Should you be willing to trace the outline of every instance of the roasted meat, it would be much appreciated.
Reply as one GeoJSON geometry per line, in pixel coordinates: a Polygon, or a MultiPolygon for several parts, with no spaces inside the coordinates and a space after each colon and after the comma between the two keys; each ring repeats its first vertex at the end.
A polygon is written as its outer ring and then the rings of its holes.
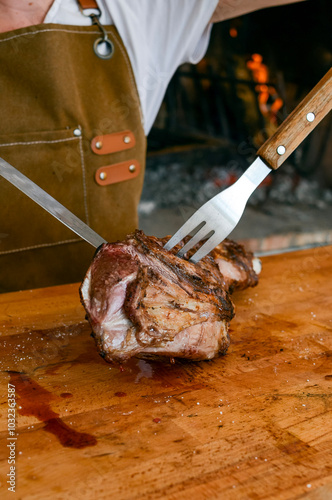
{"type": "Polygon", "coordinates": [[[261,264],[259,258],[254,258],[252,253],[245,250],[243,246],[231,240],[226,239],[211,252],[210,255],[217,265],[223,278],[226,289],[231,293],[236,290],[242,290],[246,288],[256,286],[258,282],[258,275],[261,270],[261,264]]]}
{"type": "Polygon", "coordinates": [[[100,354],[108,361],[122,362],[133,356],[162,356],[188,358],[194,360],[210,359],[220,354],[225,353],[229,345],[228,325],[234,314],[234,307],[230,295],[230,291],[256,285],[257,275],[254,269],[255,260],[251,253],[245,252],[242,246],[228,240],[214,250],[213,255],[205,257],[197,265],[176,256],[176,248],[170,252],[162,248],[167,239],[160,239],[146,235],[141,231],[137,231],[120,242],[104,244],[96,254],[80,288],[80,293],[100,354]]]}

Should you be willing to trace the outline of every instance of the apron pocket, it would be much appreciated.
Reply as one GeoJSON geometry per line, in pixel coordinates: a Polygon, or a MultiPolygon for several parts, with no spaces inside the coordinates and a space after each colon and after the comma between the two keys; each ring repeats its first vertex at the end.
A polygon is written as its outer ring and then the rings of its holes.
{"type": "MultiPolygon", "coordinates": [[[[0,156],[11,164],[38,185],[82,220],[89,224],[89,216],[87,206],[87,197],[86,180],[81,129],[77,127],[63,130],[34,132],[4,136],[0,136],[0,156]]],[[[56,245],[69,241],[81,240],[60,222],[6,180],[0,177],[0,208],[1,212],[0,221],[0,255],[33,248],[56,245]]]]}

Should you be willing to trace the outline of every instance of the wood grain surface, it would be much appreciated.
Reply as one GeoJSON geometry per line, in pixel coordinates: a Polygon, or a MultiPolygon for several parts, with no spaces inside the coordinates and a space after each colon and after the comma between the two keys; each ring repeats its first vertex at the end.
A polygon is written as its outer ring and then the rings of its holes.
{"type": "Polygon", "coordinates": [[[260,282],[257,287],[234,295],[237,316],[231,323],[231,345],[226,356],[208,362],[155,362],[136,359],[121,367],[110,366],[98,355],[79,300],[78,284],[0,295],[1,369],[0,499],[164,499],[173,500],[196,499],[298,499],[323,500],[332,499],[332,246],[314,249],[264,258],[260,282]],[[17,403],[15,436],[8,436],[8,383],[15,389],[17,403]],[[7,443],[14,443],[16,493],[8,491],[10,448],[7,443]]]}

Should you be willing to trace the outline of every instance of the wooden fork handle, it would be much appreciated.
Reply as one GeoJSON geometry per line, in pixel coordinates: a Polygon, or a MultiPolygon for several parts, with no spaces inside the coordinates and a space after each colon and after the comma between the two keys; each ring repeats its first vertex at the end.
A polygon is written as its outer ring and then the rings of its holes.
{"type": "Polygon", "coordinates": [[[332,67],[313,89],[284,121],[277,130],[260,148],[257,153],[273,170],[277,170],[288,157],[328,113],[332,108],[332,67]]]}

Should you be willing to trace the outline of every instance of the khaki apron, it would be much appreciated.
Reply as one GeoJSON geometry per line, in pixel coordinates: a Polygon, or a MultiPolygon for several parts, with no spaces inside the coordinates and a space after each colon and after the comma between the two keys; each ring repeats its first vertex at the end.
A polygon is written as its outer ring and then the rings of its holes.
{"type": "MultiPolygon", "coordinates": [[[[138,226],[137,209],[143,183],[146,143],[138,95],[130,63],[125,48],[114,26],[104,27],[115,51],[110,59],[99,59],[92,48],[101,33],[97,26],[82,27],[51,24],[43,24],[0,34],[0,155],[45,190],[108,241],[121,239],[138,226]]],[[[0,176],[0,292],[9,291],[81,281],[93,257],[94,249],[0,176]]]]}

